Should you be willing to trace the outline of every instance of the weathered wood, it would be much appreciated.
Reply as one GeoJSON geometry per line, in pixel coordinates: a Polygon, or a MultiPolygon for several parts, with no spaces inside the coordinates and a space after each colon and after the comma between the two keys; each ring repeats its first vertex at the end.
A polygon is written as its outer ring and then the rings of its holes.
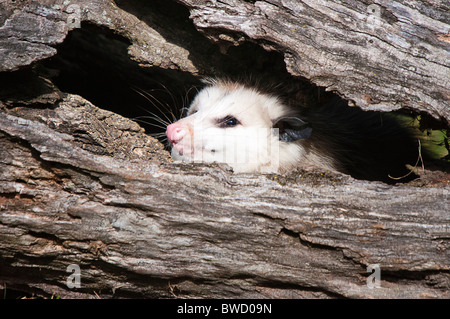
{"type": "Polygon", "coordinates": [[[1,113],[0,121],[2,153],[0,161],[2,182],[0,186],[1,200],[0,226],[2,259],[0,281],[10,287],[20,284],[50,294],[56,291],[63,296],[78,296],[68,288],[62,291],[68,274],[64,272],[69,264],[79,264],[82,270],[83,291],[96,291],[106,295],[168,297],[172,294],[184,297],[382,297],[395,298],[448,297],[449,243],[448,188],[395,187],[377,183],[355,181],[347,177],[300,172],[289,177],[244,175],[236,176],[220,167],[198,167],[152,164],[143,160],[126,161],[107,156],[94,155],[78,147],[71,136],[53,131],[43,124],[1,113]],[[369,289],[366,285],[366,266],[379,263],[383,280],[380,289],[369,289]]]}
{"type": "Polygon", "coordinates": [[[56,54],[56,49],[52,46],[63,41],[67,34],[68,30],[67,23],[63,20],[63,16],[56,10],[47,10],[35,5],[28,6],[17,12],[13,12],[16,8],[24,4],[16,4],[12,1],[0,2],[0,20],[3,24],[0,28],[0,47],[2,51],[0,55],[0,71],[13,70],[25,65],[29,65],[36,61],[47,58],[56,54]]]}
{"type": "MultiPolygon", "coordinates": [[[[60,1],[0,3],[0,53],[2,86],[0,94],[0,286],[44,296],[81,297],[97,294],[103,297],[175,297],[298,298],[448,298],[450,283],[449,235],[450,229],[448,175],[436,171],[434,179],[404,186],[391,186],[376,182],[359,181],[340,174],[316,171],[300,171],[285,175],[235,175],[224,166],[171,164],[167,152],[135,123],[114,113],[98,108],[79,96],[61,92],[44,71],[26,67],[57,53],[53,46],[63,40],[68,31],[79,28],[78,22],[86,22],[111,29],[130,40],[129,55],[141,65],[180,70],[192,74],[202,74],[216,66],[218,59],[207,54],[211,48],[196,44],[199,36],[194,29],[176,29],[183,24],[178,19],[168,28],[165,15],[139,16],[141,2],[117,1],[118,7],[109,1],[71,1],[72,8],[60,1]],[[367,266],[378,264],[381,270],[381,289],[367,286],[367,266]],[[73,263],[81,267],[81,288],[69,288],[67,267],[73,263]]],[[[444,5],[412,8],[398,2],[382,3],[381,25],[391,33],[367,29],[370,16],[365,5],[350,1],[344,6],[333,0],[318,8],[314,1],[301,1],[301,10],[287,10],[294,2],[259,1],[254,3],[242,1],[199,2],[179,0],[189,7],[195,24],[210,38],[240,44],[246,38],[284,54],[290,71],[337,91],[364,107],[393,109],[397,103],[448,120],[448,93],[443,90],[449,74],[444,35],[431,36],[430,30],[438,32],[446,20],[444,5]],[[402,42],[408,22],[421,17],[419,22],[410,24],[414,34],[402,42]],[[408,43],[414,48],[427,47],[426,55],[406,49],[408,43]],[[351,22],[362,16],[358,33],[351,22]],[[368,81],[376,64],[377,81],[368,81]],[[364,46],[371,39],[374,51],[364,46]],[[410,39],[423,41],[417,47],[410,39]],[[340,55],[331,51],[340,45],[340,55]],[[401,69],[412,64],[418,69],[401,69]],[[320,30],[321,41],[315,38],[320,30]]]]}

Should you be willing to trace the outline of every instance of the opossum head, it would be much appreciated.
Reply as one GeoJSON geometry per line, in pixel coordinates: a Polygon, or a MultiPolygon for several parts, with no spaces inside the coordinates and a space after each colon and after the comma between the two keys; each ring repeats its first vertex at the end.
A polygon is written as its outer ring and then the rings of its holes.
{"type": "Polygon", "coordinates": [[[294,116],[292,111],[284,105],[274,96],[262,93],[255,89],[236,83],[224,81],[213,81],[198,93],[190,106],[186,117],[172,124],[167,127],[166,134],[172,146],[172,159],[190,162],[209,162],[227,163],[237,172],[278,172],[291,169],[296,166],[304,151],[298,140],[309,137],[311,130],[306,123],[294,116]]]}

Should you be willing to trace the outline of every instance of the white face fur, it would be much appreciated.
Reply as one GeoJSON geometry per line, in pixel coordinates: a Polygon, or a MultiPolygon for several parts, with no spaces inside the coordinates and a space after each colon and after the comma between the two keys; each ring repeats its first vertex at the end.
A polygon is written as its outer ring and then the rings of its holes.
{"type": "Polygon", "coordinates": [[[190,106],[186,117],[168,126],[166,133],[172,145],[172,159],[190,162],[216,162],[229,164],[235,172],[281,172],[292,169],[297,166],[304,154],[304,150],[298,143],[279,140],[278,129],[273,128],[274,124],[281,118],[290,116],[291,111],[276,98],[236,83],[220,81],[215,81],[200,91],[190,106]]]}

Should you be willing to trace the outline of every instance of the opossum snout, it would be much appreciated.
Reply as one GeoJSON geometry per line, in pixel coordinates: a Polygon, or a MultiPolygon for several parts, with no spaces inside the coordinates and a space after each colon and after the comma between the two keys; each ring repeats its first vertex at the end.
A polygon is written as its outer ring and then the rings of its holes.
{"type": "Polygon", "coordinates": [[[174,123],[167,126],[166,133],[166,135],[171,143],[175,144],[180,141],[184,138],[187,132],[187,130],[178,123],[174,123]]]}

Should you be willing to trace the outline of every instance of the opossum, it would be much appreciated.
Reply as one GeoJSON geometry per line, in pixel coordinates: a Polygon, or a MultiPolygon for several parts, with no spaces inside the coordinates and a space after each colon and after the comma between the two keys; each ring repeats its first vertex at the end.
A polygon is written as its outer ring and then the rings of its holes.
{"type": "Polygon", "coordinates": [[[303,167],[316,167],[322,169],[342,172],[358,179],[378,180],[393,184],[401,177],[406,175],[403,181],[415,177],[405,165],[416,165],[420,154],[417,141],[411,133],[394,119],[380,112],[364,111],[355,107],[349,107],[346,102],[337,96],[321,107],[311,108],[303,112],[289,107],[276,96],[237,82],[222,80],[213,80],[205,87],[199,91],[188,109],[187,116],[167,126],[166,134],[171,145],[171,154],[173,159],[188,162],[225,163],[231,166],[236,173],[282,173],[303,167]]]}

